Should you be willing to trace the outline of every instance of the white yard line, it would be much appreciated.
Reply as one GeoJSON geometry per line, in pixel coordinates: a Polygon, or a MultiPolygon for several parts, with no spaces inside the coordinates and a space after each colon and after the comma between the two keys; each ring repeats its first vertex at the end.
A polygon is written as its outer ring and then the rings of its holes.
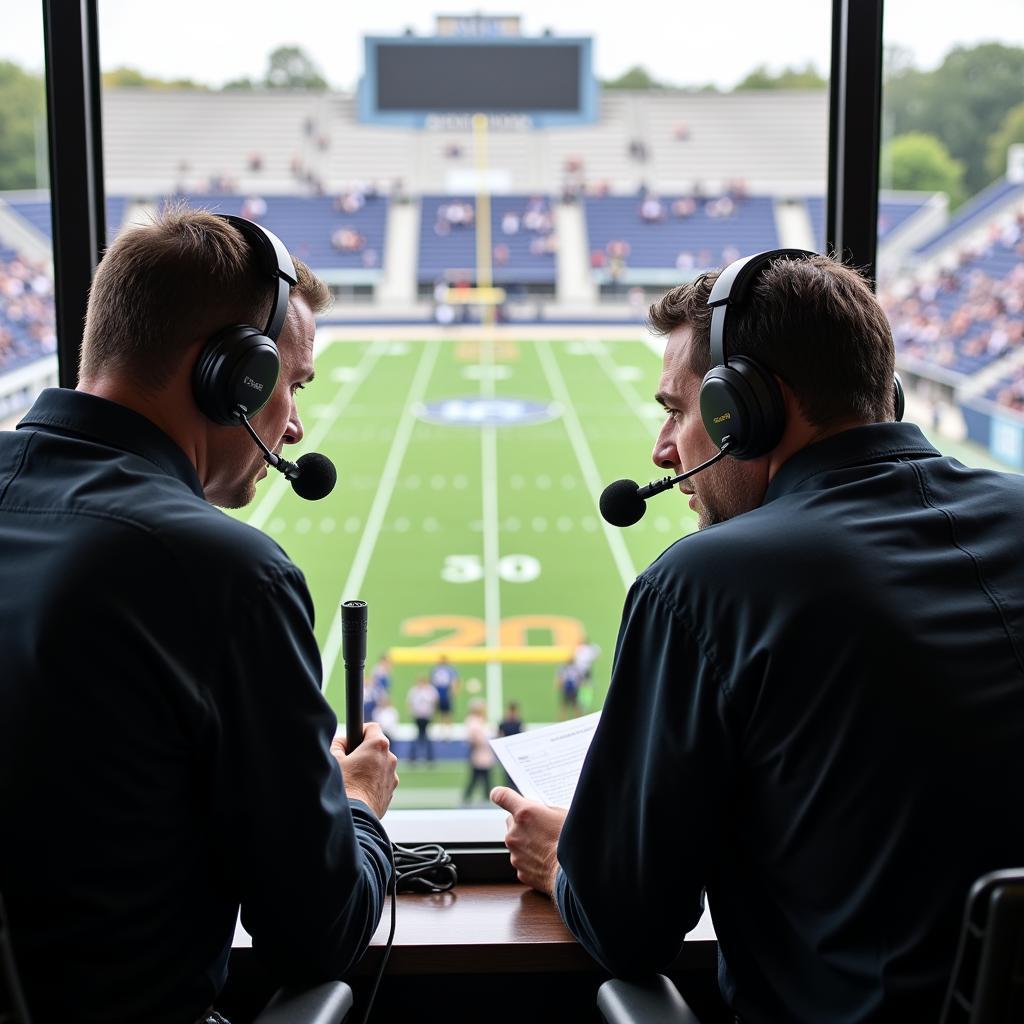
{"type": "Polygon", "coordinates": [[[357,550],[339,599],[333,606],[331,627],[323,652],[323,692],[327,691],[341,648],[341,619],[338,609],[342,601],[358,598],[400,471],[412,432],[417,422],[416,410],[423,400],[430,377],[437,359],[440,343],[436,341],[427,344],[424,348],[407,396],[406,404],[400,419],[357,550]]]}
{"type": "Polygon", "coordinates": [[[631,383],[621,379],[617,373],[618,366],[610,356],[603,342],[591,339],[588,343],[588,347],[595,357],[603,370],[618,390],[626,405],[633,409],[645,427],[650,427],[652,423],[660,425],[666,416],[655,403],[653,398],[644,398],[631,383]]]}
{"type": "MultiPolygon", "coordinates": [[[[588,491],[596,498],[604,487],[563,376],[551,351],[549,341],[537,341],[536,348],[551,392],[561,406],[566,429],[588,491]]],[[[600,521],[613,558],[625,588],[631,587],[637,574],[621,533],[601,518],[600,521]]]]}
{"type": "MultiPolygon", "coordinates": [[[[481,453],[484,595],[484,613],[487,646],[499,647],[501,621],[499,561],[500,555],[497,458],[497,427],[484,424],[481,429],[481,453]]],[[[486,665],[486,692],[488,721],[497,723],[503,719],[503,681],[501,662],[488,661],[486,665]]],[[[486,399],[495,398],[494,359],[493,340],[481,341],[482,369],[480,378],[481,396],[486,399]]]]}
{"type": "MultiPolygon", "coordinates": [[[[331,416],[320,418],[314,428],[304,438],[304,449],[311,451],[318,446],[347,407],[385,349],[386,342],[378,341],[368,345],[352,377],[338,391],[330,404],[334,411],[331,416]]],[[[247,519],[248,524],[258,529],[262,529],[290,484],[282,475],[274,474],[274,479],[247,519]]]]}

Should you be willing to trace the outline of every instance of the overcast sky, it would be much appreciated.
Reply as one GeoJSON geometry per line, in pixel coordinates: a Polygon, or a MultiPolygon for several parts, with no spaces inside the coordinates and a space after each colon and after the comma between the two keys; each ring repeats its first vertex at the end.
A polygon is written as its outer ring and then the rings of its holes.
{"type": "MultiPolygon", "coordinates": [[[[830,0],[736,0],[716,3],[661,0],[561,0],[525,0],[496,4],[481,0],[432,7],[419,0],[385,0],[355,3],[338,0],[288,0],[284,4],[261,0],[100,0],[101,58],[104,69],[127,64],[157,77],[189,77],[215,86],[241,76],[261,77],[269,51],[281,44],[297,44],[310,54],[332,86],[351,89],[361,72],[363,35],[398,35],[409,25],[419,34],[432,35],[434,13],[522,14],[525,34],[536,35],[549,27],[555,34],[592,36],[598,76],[609,79],[640,63],[658,79],[677,85],[715,84],[728,89],[759,63],[774,69],[811,62],[826,72],[830,45],[830,0]]],[[[934,67],[954,44],[994,40],[1024,46],[1024,0],[973,0],[940,5],[934,0],[887,0],[885,41],[908,47],[918,67],[934,67]]],[[[40,0],[2,0],[4,11],[0,33],[0,55],[36,70],[42,70],[42,25],[40,0]]]]}

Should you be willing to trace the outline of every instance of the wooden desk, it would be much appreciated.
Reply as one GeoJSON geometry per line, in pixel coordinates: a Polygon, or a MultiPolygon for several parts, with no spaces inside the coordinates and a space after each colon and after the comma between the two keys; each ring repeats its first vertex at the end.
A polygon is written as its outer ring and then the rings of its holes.
{"type": "MultiPolygon", "coordinates": [[[[494,973],[601,972],[599,967],[565,928],[552,901],[517,883],[469,883],[443,894],[403,894],[398,897],[396,933],[387,968],[387,974],[494,973]]],[[[714,966],[716,956],[715,939],[707,913],[687,940],[673,968],[681,970],[714,966]]],[[[378,967],[390,927],[389,904],[357,973],[370,973],[378,967]]]]}

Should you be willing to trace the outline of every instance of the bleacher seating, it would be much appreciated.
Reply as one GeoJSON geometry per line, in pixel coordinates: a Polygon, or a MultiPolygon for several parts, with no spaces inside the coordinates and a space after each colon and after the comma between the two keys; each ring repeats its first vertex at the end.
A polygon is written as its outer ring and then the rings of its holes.
{"type": "MultiPolygon", "coordinates": [[[[491,198],[492,279],[499,286],[539,284],[555,285],[556,266],[551,205],[547,196],[501,195],[491,198]],[[517,222],[515,232],[506,231],[513,218],[517,222]],[[539,230],[530,229],[531,217],[535,217],[539,230]]],[[[434,283],[465,270],[465,280],[476,281],[476,224],[452,222],[444,215],[446,207],[456,206],[475,210],[475,199],[464,196],[434,196],[422,198],[417,277],[421,284],[434,283]]]]}
{"type": "Polygon", "coordinates": [[[981,227],[996,213],[997,209],[1018,198],[1024,198],[1024,183],[1014,183],[1003,177],[984,189],[961,206],[941,231],[931,237],[914,251],[916,256],[925,257],[935,254],[952,241],[954,237],[970,231],[974,226],[981,227]]]}
{"type": "Polygon", "coordinates": [[[672,211],[676,201],[693,197],[659,196],[665,214],[660,220],[646,221],[640,217],[642,198],[638,196],[586,197],[584,203],[592,264],[599,271],[607,261],[597,253],[608,253],[609,243],[624,242],[629,245],[625,263],[630,270],[657,269],[699,270],[722,265],[744,254],[776,248],[779,244],[772,197],[752,196],[732,200],[732,213],[715,215],[722,197],[706,197],[697,200],[694,212],[688,216],[677,216],[672,211]]]}
{"type": "Polygon", "coordinates": [[[993,235],[986,245],[975,251],[963,251],[956,269],[944,271],[936,281],[916,282],[905,296],[883,295],[883,303],[892,323],[898,358],[906,357],[951,373],[965,375],[975,373],[1024,345],[1024,223],[1015,228],[1008,224],[1001,235],[993,235]]]}
{"type": "MultiPolygon", "coordinates": [[[[881,243],[913,216],[926,207],[928,199],[926,194],[914,197],[899,198],[887,197],[883,193],[879,195],[878,240],[881,243]]],[[[825,243],[826,225],[825,196],[810,196],[804,199],[818,251],[823,251],[825,243]]]]}
{"type": "Polygon", "coordinates": [[[51,278],[47,269],[24,258],[12,249],[0,247],[0,375],[45,357],[56,350],[55,319],[51,278]]]}
{"type": "Polygon", "coordinates": [[[383,264],[388,203],[386,198],[375,195],[366,195],[360,208],[346,212],[337,208],[337,197],[328,196],[270,195],[262,196],[191,194],[184,197],[192,208],[209,208],[212,212],[248,216],[279,236],[290,251],[314,270],[350,270],[379,271],[383,264]],[[344,251],[331,244],[337,233],[348,229],[357,232],[362,242],[350,251],[344,251]]]}
{"type": "MultiPolygon", "coordinates": [[[[32,226],[36,231],[52,244],[51,208],[49,200],[27,199],[12,198],[8,197],[6,201],[10,207],[32,226]]],[[[127,198],[120,196],[106,196],[106,224],[107,242],[112,241],[119,231],[123,221],[127,205],[127,198]]]]}

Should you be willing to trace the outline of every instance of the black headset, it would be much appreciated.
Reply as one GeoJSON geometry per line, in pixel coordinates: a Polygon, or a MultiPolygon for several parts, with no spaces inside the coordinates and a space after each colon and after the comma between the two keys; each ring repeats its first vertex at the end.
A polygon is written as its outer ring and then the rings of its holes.
{"type": "Polygon", "coordinates": [[[280,370],[280,358],[276,343],[286,317],[290,288],[297,284],[297,276],[291,256],[278,237],[258,224],[238,216],[218,214],[242,233],[255,255],[259,272],[274,288],[273,301],[266,326],[261,330],[251,325],[235,324],[219,330],[205,345],[194,367],[192,380],[194,397],[201,411],[211,420],[221,425],[239,425],[243,416],[252,418],[269,401],[277,382],[280,370]]]}
{"type": "MultiPolygon", "coordinates": [[[[743,306],[749,295],[752,283],[761,269],[777,259],[798,260],[819,255],[803,249],[782,248],[763,252],[734,261],[718,275],[706,304],[713,309],[710,331],[711,368],[703,378],[699,396],[701,417],[706,430],[715,444],[730,456],[742,460],[759,457],[777,447],[785,427],[785,409],[780,389],[773,373],[754,359],[743,355],[727,356],[727,309],[743,306]]],[[[906,397],[898,373],[894,378],[895,421],[902,421],[906,397]]]]}

